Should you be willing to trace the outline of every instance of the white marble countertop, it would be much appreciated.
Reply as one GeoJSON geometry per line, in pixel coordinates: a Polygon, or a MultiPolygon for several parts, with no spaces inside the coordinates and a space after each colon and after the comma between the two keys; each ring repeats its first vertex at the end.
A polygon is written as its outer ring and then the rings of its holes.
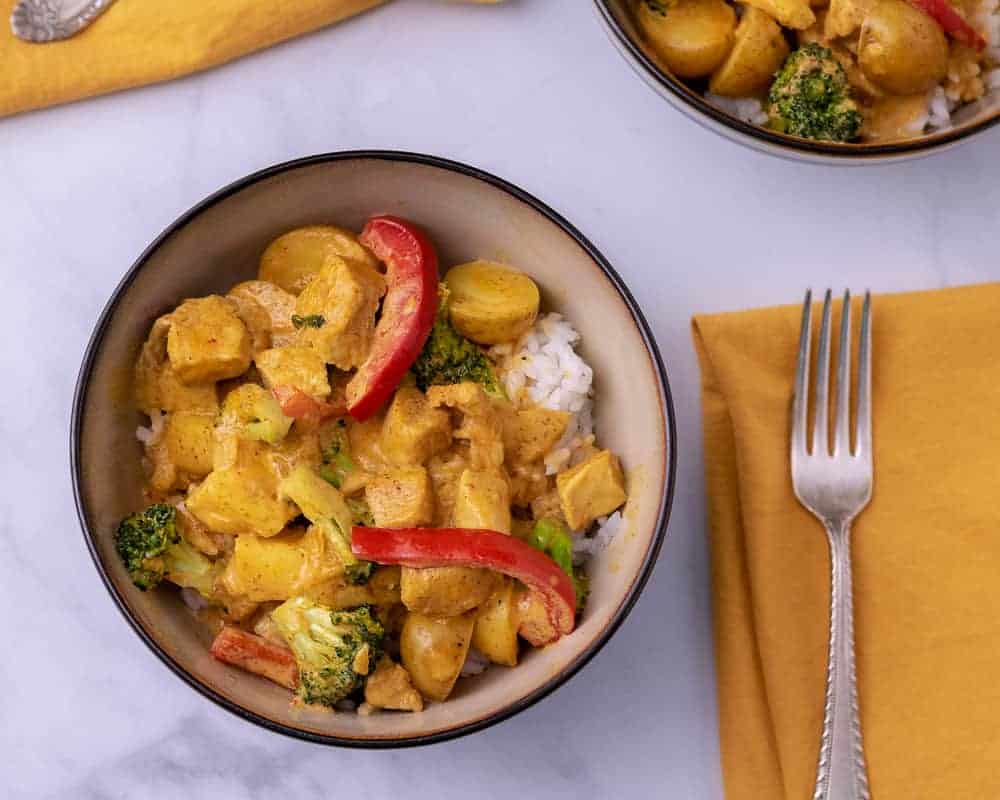
{"type": "Polygon", "coordinates": [[[901,290],[999,279],[1000,129],[953,151],[917,163],[857,170],[796,165],[749,152],[700,129],[657,98],[614,52],[586,0],[515,0],[498,7],[467,7],[425,0],[408,0],[199,76],[0,121],[0,273],[0,326],[6,391],[0,394],[0,466],[7,488],[0,500],[0,586],[6,645],[0,652],[0,676],[8,687],[0,707],[0,780],[10,798],[235,798],[312,797],[507,798],[515,793],[534,798],[720,798],[697,372],[688,330],[691,313],[799,300],[806,285],[901,290]],[[678,412],[680,472],[670,534],[653,578],[629,620],[593,663],[557,693],[509,722],[456,742],[401,752],[338,751],[283,738],[235,718],[192,692],[157,661],[119,616],[91,564],[74,515],[68,468],[68,417],[77,367],[99,310],[138,252],[181,212],[217,188],[262,166],[311,153],[352,148],[395,148],[439,154],[483,167],[541,197],[580,227],[617,267],[645,308],[665,356],[678,412]]]}

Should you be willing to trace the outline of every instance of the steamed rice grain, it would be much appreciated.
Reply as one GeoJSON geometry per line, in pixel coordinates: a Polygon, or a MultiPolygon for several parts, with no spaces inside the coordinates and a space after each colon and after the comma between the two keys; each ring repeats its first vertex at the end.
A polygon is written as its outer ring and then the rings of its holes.
{"type": "Polygon", "coordinates": [[[503,345],[492,348],[491,354],[497,362],[504,387],[515,406],[531,405],[571,413],[571,417],[564,434],[545,458],[546,474],[553,475],[573,463],[574,454],[593,442],[592,398],[593,370],[574,350],[581,337],[573,326],[558,313],[549,313],[541,318],[514,346],[503,345]]]}

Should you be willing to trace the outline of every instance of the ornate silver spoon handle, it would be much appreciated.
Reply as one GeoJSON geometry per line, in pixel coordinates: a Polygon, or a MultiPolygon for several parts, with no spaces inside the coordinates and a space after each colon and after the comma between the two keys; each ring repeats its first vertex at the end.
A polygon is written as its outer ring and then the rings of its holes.
{"type": "Polygon", "coordinates": [[[11,27],[14,35],[23,40],[38,43],[49,42],[69,38],[85,28],[116,0],[19,0],[11,15],[11,27]]]}

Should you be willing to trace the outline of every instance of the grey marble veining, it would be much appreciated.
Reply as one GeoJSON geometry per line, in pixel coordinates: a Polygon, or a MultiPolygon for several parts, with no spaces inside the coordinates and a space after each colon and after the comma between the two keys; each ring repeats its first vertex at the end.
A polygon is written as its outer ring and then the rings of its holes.
{"type": "Polygon", "coordinates": [[[0,121],[0,334],[4,388],[0,395],[0,591],[5,646],[0,649],[0,784],[9,798],[357,798],[483,798],[721,798],[713,676],[697,372],[688,329],[692,312],[798,301],[805,285],[900,290],[1000,279],[997,245],[1000,219],[1000,131],[930,160],[889,168],[843,170],[788,164],[746,151],[705,133],[655,98],[608,44],[587,3],[576,0],[514,0],[500,7],[464,7],[428,0],[409,0],[197,77],[0,121]],[[182,211],[222,185],[267,164],[322,150],[386,146],[430,152],[474,163],[514,181],[567,215],[601,248],[630,284],[653,324],[670,372],[679,420],[680,477],[670,535],[654,577],[628,622],[596,660],[562,690],[513,720],[460,741],[404,752],[335,751],[286,739],[246,724],[201,699],[160,665],[119,617],[91,565],[73,511],[68,472],[68,413],[78,365],[93,323],[116,282],[145,245],[182,211]]]}

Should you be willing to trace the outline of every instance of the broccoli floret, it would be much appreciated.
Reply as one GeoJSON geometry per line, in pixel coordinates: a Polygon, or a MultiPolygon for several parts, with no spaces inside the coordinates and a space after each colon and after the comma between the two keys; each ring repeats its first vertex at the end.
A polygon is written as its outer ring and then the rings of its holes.
{"type": "Polygon", "coordinates": [[[460,334],[451,323],[448,312],[449,289],[442,283],[439,288],[440,300],[438,315],[428,339],[412,368],[419,388],[425,392],[429,386],[453,384],[469,381],[478,382],[489,395],[504,398],[505,394],[497,377],[492,363],[483,350],[460,334]]]}
{"type": "Polygon", "coordinates": [[[338,420],[333,426],[329,442],[322,448],[322,464],[319,471],[321,477],[336,488],[341,488],[348,474],[356,468],[351,456],[350,445],[346,429],[346,423],[342,420],[338,420]]]}
{"type": "Polygon", "coordinates": [[[262,441],[272,444],[277,444],[287,435],[293,420],[284,415],[279,404],[270,394],[260,397],[253,407],[253,415],[247,422],[245,426],[245,433],[248,438],[262,441]]]}
{"type": "Polygon", "coordinates": [[[361,687],[383,654],[384,629],[367,606],[347,611],[335,611],[303,597],[296,597],[287,601],[272,612],[272,619],[292,650],[299,669],[298,697],[305,703],[333,706],[361,687]]]}
{"type": "Polygon", "coordinates": [[[212,593],[215,575],[213,562],[190,545],[180,534],[177,528],[175,507],[164,504],[154,504],[145,510],[131,515],[122,520],[115,535],[116,548],[134,584],[142,591],[155,588],[164,578],[181,586],[194,588],[206,597],[212,593]]]}
{"type": "Polygon", "coordinates": [[[830,50],[816,43],[808,43],[789,55],[784,65],[778,72],[769,92],[769,127],[777,131],[812,139],[832,141],[849,141],[858,137],[862,123],[862,116],[857,105],[851,98],[847,75],[830,50]]]}
{"type": "MultiPolygon", "coordinates": [[[[366,500],[362,497],[347,497],[346,502],[351,512],[354,525],[364,527],[373,527],[375,523],[374,517],[366,500]]],[[[375,563],[359,560],[345,569],[345,577],[350,584],[357,585],[366,585],[375,570],[375,563]]]]}
{"type": "Polygon", "coordinates": [[[350,585],[366,585],[374,573],[376,566],[373,562],[360,560],[356,563],[346,568],[345,569],[345,578],[350,585]]]}
{"type": "Polygon", "coordinates": [[[528,538],[528,544],[548,555],[565,572],[569,575],[573,582],[576,598],[577,613],[582,612],[589,594],[589,578],[582,567],[575,567],[573,563],[573,547],[572,538],[566,527],[560,521],[550,518],[544,518],[537,521],[528,538]]]}
{"type": "Polygon", "coordinates": [[[344,566],[346,579],[352,584],[365,584],[373,568],[368,562],[360,561],[351,551],[351,531],[356,519],[356,512],[340,492],[307,467],[299,465],[281,483],[279,489],[281,495],[292,500],[309,521],[323,532],[324,536],[344,566]]]}
{"type": "Polygon", "coordinates": [[[228,393],[225,399],[222,411],[223,420],[241,432],[248,439],[264,441],[270,444],[277,444],[287,435],[293,422],[291,418],[284,415],[280,405],[271,392],[256,384],[245,384],[228,393]]]}

